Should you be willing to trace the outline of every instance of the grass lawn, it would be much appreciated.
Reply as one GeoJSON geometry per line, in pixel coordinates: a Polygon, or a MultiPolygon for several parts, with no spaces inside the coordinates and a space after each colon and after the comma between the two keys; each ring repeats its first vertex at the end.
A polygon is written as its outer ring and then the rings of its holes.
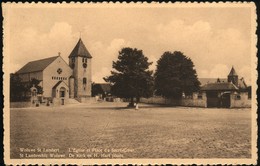
{"type": "MultiPolygon", "coordinates": [[[[115,158],[211,158],[251,158],[251,113],[250,109],[220,109],[173,107],[162,107],[145,105],[141,105],[139,110],[127,109],[122,108],[128,103],[108,103],[107,102],[94,104],[80,104],[50,108],[46,107],[19,109],[11,109],[10,116],[10,132],[11,158],[19,158],[20,148],[58,148],[59,152],[68,156],[69,148],[94,149],[92,148],[109,149],[128,149],[128,152],[120,152],[121,156],[112,156],[115,158]]],[[[109,155],[104,158],[112,158],[109,155]]]]}

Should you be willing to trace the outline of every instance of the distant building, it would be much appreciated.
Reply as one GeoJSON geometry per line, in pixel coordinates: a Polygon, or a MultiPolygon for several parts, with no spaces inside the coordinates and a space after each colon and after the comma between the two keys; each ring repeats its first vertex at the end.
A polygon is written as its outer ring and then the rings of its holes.
{"type": "Polygon", "coordinates": [[[239,78],[233,66],[227,78],[199,78],[201,85],[200,91],[194,92],[191,96],[187,96],[183,95],[182,99],[178,100],[169,98],[164,98],[161,96],[154,96],[150,98],[146,99],[147,98],[141,98],[141,102],[147,103],[158,104],[163,104],[179,106],[198,107],[207,107],[230,108],[240,108],[251,107],[251,86],[248,86],[243,78],[239,78]]]}
{"type": "Polygon", "coordinates": [[[234,68],[232,66],[232,68],[226,79],[213,79],[216,81],[212,83],[212,79],[208,79],[206,83],[205,82],[206,79],[200,79],[202,85],[201,89],[201,93],[205,93],[206,106],[209,107],[224,107],[228,108],[237,107],[251,107],[251,87],[248,87],[243,78],[239,79],[237,74],[234,68]]]}
{"type": "Polygon", "coordinates": [[[98,96],[100,100],[101,99],[103,100],[107,97],[111,97],[111,85],[108,83],[94,83],[92,86],[92,96],[98,96]]]}
{"type": "Polygon", "coordinates": [[[42,97],[46,100],[52,101],[54,103],[63,105],[67,102],[69,98],[78,100],[79,102],[83,102],[88,100],[91,95],[91,84],[92,80],[91,67],[91,61],[92,57],[80,38],[78,42],[68,57],[69,59],[69,64],[67,64],[61,56],[56,56],[39,60],[29,62],[20,69],[15,73],[23,80],[21,81],[25,83],[29,81],[34,78],[40,80],[40,85],[43,89],[42,97]]]}

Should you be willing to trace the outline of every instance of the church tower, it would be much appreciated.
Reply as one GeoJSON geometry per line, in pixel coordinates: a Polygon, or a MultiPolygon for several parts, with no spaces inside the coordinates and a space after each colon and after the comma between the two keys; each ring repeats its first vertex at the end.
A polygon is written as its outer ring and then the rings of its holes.
{"type": "Polygon", "coordinates": [[[234,68],[233,69],[233,65],[232,68],[228,76],[228,82],[231,82],[238,87],[238,76],[234,68]]]}
{"type": "Polygon", "coordinates": [[[75,94],[70,94],[71,99],[73,97],[80,101],[82,101],[88,97],[91,97],[91,84],[92,80],[91,67],[91,61],[92,57],[89,52],[80,37],[78,42],[74,48],[69,56],[69,65],[72,69],[73,70],[73,74],[71,78],[70,83],[74,84],[74,88],[73,85],[70,85],[70,88],[73,88],[70,92],[75,94]]]}

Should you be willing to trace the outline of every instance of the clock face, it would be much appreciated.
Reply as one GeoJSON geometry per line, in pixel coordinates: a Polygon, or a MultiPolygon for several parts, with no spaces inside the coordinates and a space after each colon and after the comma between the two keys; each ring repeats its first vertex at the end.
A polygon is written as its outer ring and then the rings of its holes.
{"type": "Polygon", "coordinates": [[[85,63],[83,63],[83,67],[86,68],[87,68],[87,64],[85,63]]]}
{"type": "Polygon", "coordinates": [[[62,73],[62,69],[60,68],[58,68],[57,71],[58,74],[61,74],[62,73]]]}

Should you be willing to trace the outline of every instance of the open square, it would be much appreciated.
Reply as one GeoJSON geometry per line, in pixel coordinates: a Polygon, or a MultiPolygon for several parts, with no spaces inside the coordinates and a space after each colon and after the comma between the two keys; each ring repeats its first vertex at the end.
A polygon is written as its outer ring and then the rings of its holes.
{"type": "Polygon", "coordinates": [[[20,158],[20,148],[42,149],[46,149],[50,148],[59,150],[59,154],[63,154],[67,158],[69,155],[69,150],[91,149],[89,158],[251,158],[251,109],[219,109],[179,107],[163,107],[155,105],[149,105],[141,104],[139,110],[125,108],[127,103],[117,103],[103,102],[94,104],[75,104],[62,107],[45,108],[19,108],[10,110],[10,124],[11,122],[10,132],[11,158],[20,158]],[[100,149],[104,152],[93,152],[93,148],[100,149]],[[107,153],[103,150],[110,149],[107,153]],[[113,154],[110,150],[114,149],[113,154]]]}

